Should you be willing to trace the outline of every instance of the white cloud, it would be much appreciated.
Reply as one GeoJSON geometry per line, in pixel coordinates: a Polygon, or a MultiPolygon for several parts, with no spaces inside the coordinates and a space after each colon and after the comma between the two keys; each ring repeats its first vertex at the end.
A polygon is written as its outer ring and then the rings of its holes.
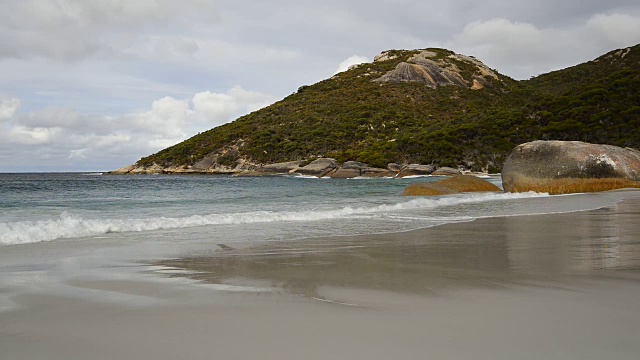
{"type": "MultiPolygon", "coordinates": [[[[0,111],[3,121],[0,134],[0,151],[5,147],[11,148],[13,152],[29,153],[28,149],[36,147],[46,147],[45,151],[30,155],[42,160],[46,158],[46,164],[62,164],[70,160],[79,164],[108,156],[121,157],[118,167],[177,143],[192,135],[230,121],[242,115],[265,106],[274,101],[274,97],[237,86],[223,93],[205,92],[196,93],[190,100],[166,97],[153,101],[149,110],[136,112],[116,117],[82,114],[71,108],[48,107],[42,110],[22,113],[17,110],[20,104],[18,99],[4,96],[0,98],[0,111]]],[[[15,161],[13,157],[4,159],[0,156],[0,172],[6,160],[6,165],[15,161]]]]}
{"type": "Polygon", "coordinates": [[[181,138],[185,136],[184,128],[186,121],[191,112],[188,102],[184,100],[178,100],[171,97],[166,97],[152,102],[151,110],[131,115],[126,117],[130,124],[134,126],[136,129],[151,133],[159,134],[173,138],[181,138]]]}
{"type": "Polygon", "coordinates": [[[540,27],[530,23],[513,21],[501,18],[472,22],[465,26],[461,32],[442,45],[479,58],[500,71],[517,78],[522,78],[574,65],[580,62],[588,61],[613,49],[637,44],[640,40],[640,16],[613,13],[611,14],[596,14],[581,23],[566,27],[540,27]]]}
{"type": "Polygon", "coordinates": [[[622,47],[636,44],[640,39],[640,16],[634,16],[627,14],[613,13],[611,14],[598,14],[591,17],[587,22],[585,27],[587,32],[600,37],[602,42],[606,44],[610,44],[615,47],[622,47]]]}
{"type": "Polygon", "coordinates": [[[55,137],[60,134],[61,130],[60,128],[50,128],[36,127],[32,128],[22,125],[14,125],[6,135],[9,139],[9,143],[25,145],[43,145],[50,144],[55,137]]]}
{"type": "Polygon", "coordinates": [[[71,150],[69,154],[68,159],[84,159],[87,157],[87,153],[88,149],[87,148],[83,148],[81,149],[77,149],[71,150]]]}
{"type": "Polygon", "coordinates": [[[265,105],[292,92],[300,86],[317,82],[339,71],[346,70],[349,65],[368,61],[383,50],[437,46],[474,56],[508,76],[523,78],[587,61],[613,49],[640,43],[640,4],[633,0],[612,0],[520,1],[488,0],[479,5],[477,1],[459,0],[441,2],[412,0],[392,1],[297,1],[274,0],[270,2],[191,0],[3,0],[0,12],[0,93],[12,94],[21,100],[0,95],[0,171],[20,156],[23,162],[48,157],[46,164],[76,164],[79,169],[90,161],[121,165],[265,105]],[[237,84],[255,91],[232,87],[237,84]]]}
{"type": "Polygon", "coordinates": [[[16,113],[20,106],[20,100],[18,99],[0,95],[0,123],[8,120],[12,118],[16,113]]]}
{"type": "Polygon", "coordinates": [[[166,33],[169,28],[185,28],[200,23],[213,21],[217,16],[217,10],[211,1],[201,0],[185,0],[178,2],[171,0],[61,0],[51,1],[29,0],[5,0],[0,18],[0,56],[24,58],[33,57],[44,57],[67,61],[80,59],[97,54],[106,54],[118,52],[125,39],[143,34],[166,33]]]}
{"type": "Polygon", "coordinates": [[[208,91],[195,94],[193,98],[194,111],[211,124],[218,125],[231,121],[236,116],[254,111],[275,102],[275,97],[265,94],[246,90],[237,86],[224,93],[213,93],[208,91]]]}
{"type": "Polygon", "coordinates": [[[348,70],[350,66],[351,66],[364,63],[368,63],[371,61],[366,57],[357,55],[353,55],[348,58],[340,63],[335,73],[339,73],[348,70]]]}

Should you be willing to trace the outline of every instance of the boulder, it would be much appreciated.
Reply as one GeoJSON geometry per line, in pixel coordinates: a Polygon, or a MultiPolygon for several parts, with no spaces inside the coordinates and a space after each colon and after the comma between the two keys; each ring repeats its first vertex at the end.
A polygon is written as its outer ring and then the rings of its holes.
{"type": "Polygon", "coordinates": [[[117,175],[121,175],[128,174],[134,169],[135,169],[135,165],[128,165],[130,166],[126,166],[119,169],[108,172],[107,174],[117,175]]]}
{"type": "Polygon", "coordinates": [[[505,161],[502,172],[502,180],[505,191],[512,192],[521,192],[532,191],[559,194],[601,191],[632,187],[640,188],[640,152],[634,149],[627,149],[609,145],[592,144],[575,141],[534,141],[517,146],[505,161]]]}
{"type": "Polygon", "coordinates": [[[129,173],[130,174],[159,174],[163,173],[163,168],[159,165],[154,163],[153,165],[146,167],[141,167],[137,166],[132,169],[129,173]]]}
{"type": "Polygon", "coordinates": [[[343,163],[342,168],[345,169],[354,169],[361,170],[370,166],[368,164],[356,161],[347,161],[343,163]]]}
{"type": "Polygon", "coordinates": [[[427,183],[416,183],[408,185],[403,192],[403,196],[430,196],[445,195],[466,192],[498,192],[503,191],[495,185],[483,179],[469,175],[458,175],[437,182],[427,183]]]}
{"type": "Polygon", "coordinates": [[[397,173],[386,169],[378,168],[368,167],[361,170],[361,177],[374,178],[391,177],[395,177],[397,173]]]}
{"type": "Polygon", "coordinates": [[[365,163],[354,161],[347,161],[334,171],[326,175],[332,178],[340,178],[344,179],[346,178],[365,177],[370,178],[389,177],[393,177],[397,174],[393,172],[386,169],[371,167],[365,163]]]}
{"type": "Polygon", "coordinates": [[[424,175],[428,175],[432,174],[435,169],[433,165],[410,164],[403,167],[402,170],[398,173],[396,177],[402,178],[403,177],[409,176],[424,175]]]}
{"type": "Polygon", "coordinates": [[[260,177],[275,176],[279,174],[277,173],[271,172],[267,172],[256,170],[243,170],[245,171],[237,172],[232,174],[233,177],[260,177]]]}
{"type": "Polygon", "coordinates": [[[313,161],[309,164],[303,167],[298,167],[293,173],[305,175],[310,175],[320,177],[324,176],[330,172],[338,167],[336,160],[331,158],[320,158],[313,161]]]}
{"type": "Polygon", "coordinates": [[[199,161],[195,163],[192,167],[195,171],[205,171],[211,168],[215,165],[218,158],[218,156],[216,155],[208,155],[210,156],[206,156],[199,161]]]}
{"type": "Polygon", "coordinates": [[[261,172],[281,174],[287,174],[299,168],[299,166],[303,161],[289,161],[291,162],[286,162],[270,164],[262,166],[256,169],[256,171],[261,172]]]}
{"type": "Polygon", "coordinates": [[[361,171],[359,169],[347,168],[342,167],[337,169],[333,172],[330,172],[328,175],[329,177],[339,179],[343,179],[359,177],[361,175],[361,171]]]}
{"type": "Polygon", "coordinates": [[[431,174],[431,175],[438,176],[450,176],[459,175],[461,174],[460,170],[449,167],[440,167],[431,174]]]}
{"type": "Polygon", "coordinates": [[[398,173],[402,170],[402,167],[396,163],[389,163],[387,166],[387,168],[388,170],[393,172],[398,173]]]}

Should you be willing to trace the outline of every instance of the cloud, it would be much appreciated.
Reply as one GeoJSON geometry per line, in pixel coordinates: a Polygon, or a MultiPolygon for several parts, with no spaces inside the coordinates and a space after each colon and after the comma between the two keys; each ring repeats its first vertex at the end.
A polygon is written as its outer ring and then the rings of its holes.
{"type": "Polygon", "coordinates": [[[174,138],[183,138],[186,136],[184,127],[188,117],[192,111],[190,110],[188,102],[184,100],[178,100],[168,96],[152,102],[151,110],[126,116],[124,121],[132,126],[134,129],[167,137],[174,138]]]}
{"type": "Polygon", "coordinates": [[[61,128],[49,128],[37,127],[31,128],[20,124],[12,126],[7,135],[10,144],[33,145],[41,145],[50,144],[55,137],[59,136],[61,132],[61,128]]]}
{"type": "Polygon", "coordinates": [[[152,102],[149,109],[114,117],[110,116],[83,114],[71,108],[49,107],[36,111],[21,113],[19,109],[20,101],[15,98],[4,96],[0,98],[0,145],[0,171],[15,162],[15,153],[30,154],[32,163],[42,162],[62,166],[71,160],[77,165],[95,163],[98,158],[118,158],[120,162],[111,167],[119,167],[135,161],[142,157],[177,143],[192,135],[230,121],[241,115],[268,105],[276,99],[272,96],[235,86],[222,94],[209,91],[196,93],[191,99],[177,99],[167,96],[152,102]],[[13,156],[5,157],[1,156],[8,149],[12,149],[13,156]],[[29,151],[37,147],[43,149],[41,153],[29,151]]]}
{"type": "Polygon", "coordinates": [[[315,83],[359,62],[367,62],[383,50],[437,46],[474,56],[503,73],[519,79],[584,62],[613,49],[640,43],[640,4],[634,0],[488,1],[457,0],[441,2],[412,0],[392,1],[301,1],[274,0],[269,2],[192,0],[3,0],[0,18],[0,92],[14,96],[0,96],[0,172],[10,163],[34,163],[48,156],[42,166],[61,164],[86,168],[92,163],[116,164],[129,163],[198,132],[226,122],[294,92],[301,85],[315,83]]]}
{"type": "Polygon", "coordinates": [[[591,17],[587,22],[585,26],[585,31],[600,38],[600,42],[604,44],[610,44],[616,47],[622,47],[637,44],[640,40],[640,16],[634,16],[627,14],[614,13],[612,14],[598,14],[591,17]]]}
{"type": "Polygon", "coordinates": [[[529,76],[562,68],[590,60],[612,49],[634,45],[640,42],[640,17],[626,14],[612,13],[594,15],[582,22],[569,27],[540,27],[530,23],[514,21],[501,18],[471,22],[464,27],[461,32],[442,45],[470,55],[475,56],[508,75],[521,79],[529,76]]]}
{"type": "Polygon", "coordinates": [[[337,74],[338,73],[343,72],[349,69],[349,67],[355,65],[364,63],[368,63],[371,61],[366,57],[357,55],[353,55],[348,58],[340,63],[335,73],[337,74]]]}
{"type": "Polygon", "coordinates": [[[64,61],[72,61],[99,54],[105,56],[111,53],[118,52],[125,39],[143,34],[166,33],[169,28],[179,29],[210,21],[217,17],[217,11],[212,2],[203,0],[186,0],[179,2],[168,0],[61,0],[51,1],[29,0],[4,0],[3,11],[0,15],[0,56],[21,58],[38,57],[53,58],[64,61]]]}
{"type": "Polygon", "coordinates": [[[10,120],[15,114],[20,106],[20,100],[18,99],[0,95],[0,124],[4,121],[10,120]]]}
{"type": "Polygon", "coordinates": [[[213,93],[208,91],[195,94],[192,101],[194,106],[195,113],[207,120],[213,125],[219,125],[230,121],[239,114],[245,114],[262,108],[272,103],[276,100],[273,96],[257,92],[246,90],[238,86],[231,88],[227,93],[213,93]]]}

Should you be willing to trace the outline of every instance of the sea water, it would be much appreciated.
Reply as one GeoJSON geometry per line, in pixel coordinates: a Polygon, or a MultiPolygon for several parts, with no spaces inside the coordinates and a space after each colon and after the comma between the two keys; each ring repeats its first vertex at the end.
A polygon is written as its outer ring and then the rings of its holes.
{"type": "MultiPolygon", "coordinates": [[[[631,194],[624,191],[558,196],[536,193],[472,193],[431,197],[402,197],[402,191],[409,183],[438,181],[443,177],[428,177],[405,179],[323,179],[285,176],[253,178],[222,176],[181,176],[159,175],[114,176],[94,173],[42,174],[0,174],[0,312],[18,308],[20,295],[33,294],[83,298],[92,301],[115,301],[127,306],[149,305],[157,300],[122,293],[99,291],[74,284],[86,284],[85,280],[106,281],[171,281],[171,269],[155,266],[160,260],[218,255],[230,248],[240,249],[272,244],[288,247],[292,251],[323,240],[330,248],[338,236],[398,232],[490,217],[558,213],[600,208],[615,204],[631,194]]],[[[493,176],[487,179],[500,186],[500,176],[493,176]]],[[[424,241],[445,241],[449,239],[424,239],[424,241]]],[[[218,284],[227,290],[229,284],[218,284]]]]}
{"type": "MultiPolygon", "coordinates": [[[[115,241],[153,245],[154,241],[169,242],[178,247],[198,243],[251,245],[266,241],[300,239],[311,237],[405,231],[453,222],[468,221],[483,217],[566,212],[593,209],[613,204],[621,197],[615,194],[554,196],[536,193],[474,193],[434,197],[401,197],[402,191],[409,183],[442,180],[441,176],[406,179],[326,179],[280,176],[275,177],[185,176],[155,175],[119,176],[94,173],[41,174],[0,174],[0,250],[2,246],[56,241],[75,242],[91,241],[95,243],[115,241]]],[[[500,185],[500,177],[490,177],[489,181],[500,185]]]]}

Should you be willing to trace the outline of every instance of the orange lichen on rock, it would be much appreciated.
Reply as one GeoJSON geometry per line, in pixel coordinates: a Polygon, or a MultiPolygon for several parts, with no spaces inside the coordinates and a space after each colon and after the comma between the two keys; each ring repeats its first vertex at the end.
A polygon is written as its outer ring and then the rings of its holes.
{"type": "Polygon", "coordinates": [[[471,175],[458,175],[441,181],[430,183],[418,183],[410,184],[403,192],[403,196],[434,196],[452,194],[466,192],[498,192],[502,191],[499,187],[487,181],[471,175]]]}
{"type": "Polygon", "coordinates": [[[510,192],[525,192],[532,191],[542,193],[547,193],[552,195],[578,193],[596,192],[620,189],[629,188],[640,188],[640,182],[621,178],[563,178],[561,179],[529,179],[524,187],[513,186],[510,192]]]}

